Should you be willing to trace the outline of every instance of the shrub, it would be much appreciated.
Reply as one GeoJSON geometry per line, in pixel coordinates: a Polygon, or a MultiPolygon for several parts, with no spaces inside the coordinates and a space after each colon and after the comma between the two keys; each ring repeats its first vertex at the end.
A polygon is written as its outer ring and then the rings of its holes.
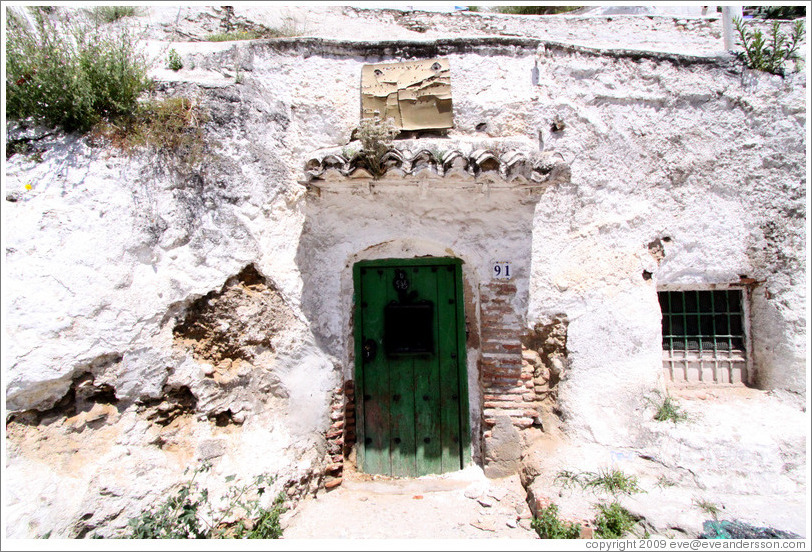
{"type": "Polygon", "coordinates": [[[539,512],[539,517],[532,520],[531,526],[542,539],[578,539],[580,535],[580,525],[561,521],[558,516],[558,508],[556,504],[551,504],[539,512]]]}
{"type": "Polygon", "coordinates": [[[30,118],[35,122],[69,131],[87,131],[101,119],[133,112],[138,97],[148,86],[146,57],[137,47],[136,39],[128,29],[102,33],[98,29],[61,17],[51,18],[41,10],[32,12],[33,28],[19,18],[9,18],[6,41],[6,115],[9,120],[24,120],[30,118]]]}
{"type": "Polygon", "coordinates": [[[203,127],[207,117],[196,102],[187,97],[171,97],[160,100],[150,100],[138,105],[131,114],[97,126],[92,135],[93,139],[105,138],[111,141],[112,145],[128,152],[141,148],[147,148],[171,165],[178,173],[185,174],[198,169],[210,155],[210,145],[206,138],[203,127]]]}
{"type": "MultiPolygon", "coordinates": [[[[129,520],[128,531],[123,537],[136,539],[208,538],[278,539],[283,535],[279,520],[285,510],[283,503],[284,495],[280,492],[268,509],[259,505],[267,487],[275,481],[272,476],[262,475],[256,476],[250,485],[231,486],[221,500],[225,505],[219,508],[212,507],[208,490],[200,487],[195,480],[198,474],[208,471],[212,464],[206,463],[194,470],[190,480],[184,483],[162,503],[129,520]]],[[[235,475],[226,477],[227,484],[234,480],[235,475]]]]}
{"type": "Polygon", "coordinates": [[[597,504],[598,514],[595,521],[596,525],[595,534],[597,538],[608,539],[616,539],[620,538],[634,527],[636,521],[628,511],[615,501],[609,504],[603,503],[597,504]]]}
{"type": "Polygon", "coordinates": [[[796,20],[789,36],[782,32],[778,21],[773,21],[769,36],[765,37],[760,30],[750,31],[741,18],[734,18],[734,24],[739,35],[739,42],[745,51],[739,54],[749,68],[778,75],[783,75],[785,71],[784,66],[787,61],[795,61],[796,69],[800,58],[797,52],[799,43],[803,41],[805,32],[803,20],[796,20]]]}
{"type": "Polygon", "coordinates": [[[182,60],[180,56],[176,50],[173,47],[168,53],[167,60],[167,64],[168,68],[176,72],[183,68],[182,60]]]}

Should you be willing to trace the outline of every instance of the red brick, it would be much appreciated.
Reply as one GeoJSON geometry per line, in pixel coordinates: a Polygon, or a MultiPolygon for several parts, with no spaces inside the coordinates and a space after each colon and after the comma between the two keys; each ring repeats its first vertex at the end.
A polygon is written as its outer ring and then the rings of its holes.
{"type": "Polygon", "coordinates": [[[511,386],[504,386],[498,385],[491,383],[486,383],[482,385],[484,389],[489,392],[495,394],[498,392],[498,394],[521,394],[527,390],[523,388],[518,388],[511,386]]]}
{"type": "Polygon", "coordinates": [[[510,401],[486,401],[483,405],[484,408],[514,409],[523,408],[525,416],[535,416],[538,414],[533,410],[529,410],[535,406],[531,403],[526,403],[522,401],[518,401],[514,402],[510,401]]]}
{"type": "Polygon", "coordinates": [[[515,309],[509,305],[497,304],[490,303],[492,304],[482,305],[482,311],[488,314],[498,313],[499,314],[515,314],[515,309]]]}
{"type": "Polygon", "coordinates": [[[329,477],[325,479],[324,485],[326,489],[332,489],[342,484],[342,478],[335,478],[329,477]]]}
{"type": "Polygon", "coordinates": [[[483,339],[517,339],[519,336],[519,332],[514,329],[500,330],[488,327],[482,329],[482,333],[483,339]]]}
{"type": "Polygon", "coordinates": [[[515,409],[483,409],[483,415],[487,417],[498,416],[507,416],[519,418],[523,416],[524,414],[523,410],[515,409]]]}
{"type": "Polygon", "coordinates": [[[523,382],[519,379],[518,374],[509,374],[502,372],[493,372],[489,373],[483,373],[482,376],[481,381],[483,385],[490,384],[497,386],[500,386],[513,389],[514,388],[519,388],[521,393],[527,392],[527,388],[524,388],[523,382]]]}

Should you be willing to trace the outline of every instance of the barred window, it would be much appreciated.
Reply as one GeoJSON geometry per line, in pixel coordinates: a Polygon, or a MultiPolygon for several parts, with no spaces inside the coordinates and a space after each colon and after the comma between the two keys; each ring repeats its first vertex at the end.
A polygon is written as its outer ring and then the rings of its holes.
{"type": "Polygon", "coordinates": [[[741,288],[720,290],[666,291],[657,292],[662,314],[663,366],[666,375],[671,381],[682,382],[738,383],[747,381],[743,295],[741,288]]]}

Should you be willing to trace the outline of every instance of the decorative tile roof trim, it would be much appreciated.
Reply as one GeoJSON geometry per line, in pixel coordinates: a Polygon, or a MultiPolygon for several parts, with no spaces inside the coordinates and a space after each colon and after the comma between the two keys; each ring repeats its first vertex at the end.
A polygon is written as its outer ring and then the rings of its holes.
{"type": "Polygon", "coordinates": [[[491,149],[479,149],[469,152],[453,149],[439,153],[424,149],[417,149],[411,152],[392,148],[383,154],[379,160],[383,171],[377,179],[363,152],[357,152],[348,157],[337,153],[326,153],[322,156],[314,156],[305,163],[306,184],[318,187],[320,182],[356,181],[360,179],[384,182],[421,180],[504,183],[513,185],[546,187],[551,184],[570,181],[570,168],[560,153],[554,152],[529,153],[517,150],[500,151],[491,149]]]}

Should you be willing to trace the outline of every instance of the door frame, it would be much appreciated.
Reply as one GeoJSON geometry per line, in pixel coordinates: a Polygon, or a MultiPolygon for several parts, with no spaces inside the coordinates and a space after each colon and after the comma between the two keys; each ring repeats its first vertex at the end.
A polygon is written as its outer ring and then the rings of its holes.
{"type": "Polygon", "coordinates": [[[385,267],[446,266],[455,266],[455,300],[457,320],[457,362],[460,404],[460,440],[461,470],[470,463],[471,449],[470,409],[468,387],[467,342],[463,290],[462,259],[450,257],[421,257],[419,258],[389,258],[360,260],[353,265],[353,310],[354,370],[356,410],[356,462],[358,471],[363,472],[365,451],[364,388],[363,367],[361,346],[362,338],[362,312],[360,288],[362,268],[385,267]]]}

